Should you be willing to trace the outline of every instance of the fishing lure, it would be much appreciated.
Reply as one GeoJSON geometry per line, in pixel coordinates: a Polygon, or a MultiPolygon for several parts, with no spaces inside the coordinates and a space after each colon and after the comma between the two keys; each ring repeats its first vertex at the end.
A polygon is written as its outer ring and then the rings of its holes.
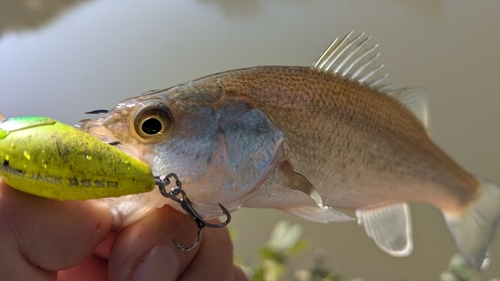
{"type": "Polygon", "coordinates": [[[130,194],[149,192],[155,188],[155,179],[149,167],[144,163],[132,157],[84,132],[50,118],[44,117],[24,116],[11,118],[0,124],[0,159],[1,163],[0,176],[6,183],[21,191],[43,197],[61,200],[81,200],[110,197],[115,197],[130,194]]]}
{"type": "Polygon", "coordinates": [[[201,236],[201,230],[205,227],[225,227],[230,221],[231,217],[229,211],[221,205],[220,206],[227,218],[225,222],[218,224],[211,224],[203,220],[193,207],[176,175],[172,173],[163,177],[154,177],[147,164],[130,156],[109,144],[73,127],[47,117],[25,116],[11,118],[0,123],[0,178],[12,187],[21,191],[42,197],[61,200],[82,200],[121,196],[138,193],[151,192],[157,185],[162,195],[177,202],[196,224],[198,228],[198,235],[193,243],[186,248],[172,238],[175,245],[182,251],[189,251],[197,245],[201,236]],[[170,184],[170,178],[176,178],[175,186],[167,192],[167,188],[170,184]]]}

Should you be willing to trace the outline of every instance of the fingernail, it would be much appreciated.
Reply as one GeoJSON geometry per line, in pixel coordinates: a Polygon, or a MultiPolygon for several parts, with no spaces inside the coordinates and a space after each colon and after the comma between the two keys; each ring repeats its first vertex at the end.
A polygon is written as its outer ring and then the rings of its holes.
{"type": "Polygon", "coordinates": [[[180,266],[180,261],[178,257],[175,253],[172,253],[172,248],[161,244],[157,244],[142,256],[138,261],[133,271],[134,280],[139,281],[170,280],[176,280],[180,266]]]}
{"type": "Polygon", "coordinates": [[[113,207],[111,208],[110,208],[112,219],[112,227],[111,231],[117,231],[122,227],[123,223],[123,219],[124,215],[119,212],[118,208],[114,207],[113,207]]]}

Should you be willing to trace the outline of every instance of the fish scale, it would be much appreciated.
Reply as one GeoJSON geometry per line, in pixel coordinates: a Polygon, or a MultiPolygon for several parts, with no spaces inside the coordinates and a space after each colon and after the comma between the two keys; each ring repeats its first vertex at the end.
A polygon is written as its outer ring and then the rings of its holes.
{"type": "MultiPolygon", "coordinates": [[[[464,191],[464,204],[469,201],[468,197],[473,196],[477,186],[477,181],[461,169],[448,157],[441,152],[428,138],[426,130],[410,111],[394,98],[343,78],[330,75],[318,76],[318,70],[308,67],[278,67],[258,67],[219,74],[216,79],[223,85],[222,89],[226,95],[244,100],[267,113],[271,120],[287,135],[287,142],[300,160],[299,172],[304,175],[319,189],[320,195],[324,189],[332,187],[336,190],[332,205],[337,206],[341,203],[347,205],[341,207],[353,207],[351,201],[361,199],[342,196],[341,180],[336,180],[328,176],[336,172],[342,175],[355,171],[366,176],[373,170],[379,173],[385,172],[392,175],[387,181],[392,185],[404,186],[406,182],[395,182],[395,175],[399,173],[409,182],[429,176],[442,175],[440,181],[451,182],[470,191],[464,191]],[[401,165],[411,167],[402,172],[401,165]],[[378,150],[371,149],[376,143],[378,150]],[[427,159],[422,159],[421,155],[427,155],[427,159]],[[341,86],[345,84],[352,87],[341,86]]],[[[368,181],[371,186],[388,186],[387,182],[379,181],[383,178],[378,174],[372,178],[379,182],[368,181]]],[[[365,185],[355,182],[346,184],[353,188],[367,189],[365,185]]],[[[392,194],[390,201],[396,199],[392,194]]],[[[350,180],[357,177],[350,175],[350,180]]],[[[379,202],[370,202],[375,205],[379,202]]]]}

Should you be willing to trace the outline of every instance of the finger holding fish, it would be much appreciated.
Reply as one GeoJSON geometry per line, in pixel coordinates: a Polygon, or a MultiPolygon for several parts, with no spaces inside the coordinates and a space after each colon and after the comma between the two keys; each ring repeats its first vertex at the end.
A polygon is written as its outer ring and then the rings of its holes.
{"type": "Polygon", "coordinates": [[[199,247],[188,253],[179,251],[171,241],[169,237],[178,237],[190,242],[195,232],[191,221],[183,214],[168,206],[156,210],[132,226],[117,232],[112,232],[112,217],[107,204],[94,200],[79,201],[71,200],[62,201],[44,198],[21,192],[0,181],[0,261],[0,280],[77,280],[125,280],[130,277],[136,280],[178,280],[179,276],[209,276],[219,280],[247,280],[239,268],[235,267],[232,260],[232,245],[226,229],[207,229],[199,247]],[[212,265],[208,267],[189,266],[202,263],[212,265]]]}
{"type": "Polygon", "coordinates": [[[57,280],[57,270],[67,269],[75,266],[92,254],[96,246],[105,239],[111,230],[112,224],[112,216],[106,203],[93,201],[60,201],[43,198],[22,192],[8,186],[0,180],[0,261],[0,280],[57,280]]]}
{"type": "MultiPolygon", "coordinates": [[[[192,223],[186,220],[184,215],[169,206],[165,206],[155,210],[144,218],[124,229],[117,238],[109,254],[110,280],[201,280],[205,279],[222,280],[248,280],[243,276],[239,275],[241,271],[233,265],[233,251],[227,228],[217,229],[209,229],[205,231],[199,246],[188,252],[179,251],[171,241],[171,237],[179,237],[181,243],[188,243],[194,239],[185,233],[195,233],[192,223]]],[[[213,224],[221,221],[212,221],[213,224]]]]}

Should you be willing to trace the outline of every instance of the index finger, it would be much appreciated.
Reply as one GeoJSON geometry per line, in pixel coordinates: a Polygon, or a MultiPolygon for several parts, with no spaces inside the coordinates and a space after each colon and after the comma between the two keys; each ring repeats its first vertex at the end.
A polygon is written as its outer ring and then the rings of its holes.
{"type": "Polygon", "coordinates": [[[233,249],[227,228],[203,228],[201,242],[193,250],[186,252],[180,251],[171,240],[172,238],[187,246],[195,240],[197,232],[196,226],[188,216],[174,209],[167,205],[153,212],[141,220],[127,227],[120,232],[112,248],[109,259],[110,280],[132,280],[136,281],[145,280],[151,281],[158,280],[236,280],[247,280],[240,272],[235,270],[233,263],[233,249]]]}

